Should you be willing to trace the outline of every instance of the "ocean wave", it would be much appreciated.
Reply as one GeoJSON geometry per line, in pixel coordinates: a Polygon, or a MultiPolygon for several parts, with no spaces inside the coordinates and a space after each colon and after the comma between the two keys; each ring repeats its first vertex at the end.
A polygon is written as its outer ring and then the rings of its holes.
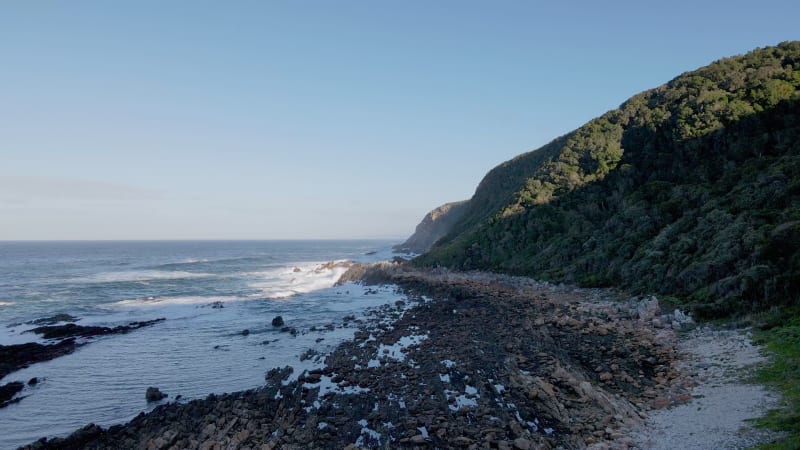
{"type": "Polygon", "coordinates": [[[16,304],[15,302],[7,301],[0,301],[0,306],[12,306],[16,304]]]}
{"type": "Polygon", "coordinates": [[[150,297],[121,300],[112,304],[116,306],[131,307],[163,306],[168,305],[186,305],[209,304],[219,302],[228,302],[245,300],[243,297],[231,296],[178,296],[176,297],[150,297]]]}
{"type": "Polygon", "coordinates": [[[263,262],[266,260],[272,260],[275,258],[271,256],[248,256],[244,257],[220,258],[187,258],[177,261],[152,266],[154,270],[177,268],[196,265],[206,265],[210,264],[219,265],[224,265],[234,263],[259,262],[263,262]]]}
{"type": "Polygon", "coordinates": [[[260,290],[262,296],[275,299],[286,298],[295,295],[319,290],[332,287],[353,263],[348,260],[339,260],[337,261],[308,263],[295,265],[261,272],[252,272],[247,275],[265,279],[249,284],[250,287],[260,290]]]}
{"type": "Polygon", "coordinates": [[[126,282],[136,282],[160,280],[182,279],[201,278],[206,278],[215,276],[214,274],[182,271],[137,270],[136,271],[104,272],[79,280],[88,283],[103,283],[126,282]]]}

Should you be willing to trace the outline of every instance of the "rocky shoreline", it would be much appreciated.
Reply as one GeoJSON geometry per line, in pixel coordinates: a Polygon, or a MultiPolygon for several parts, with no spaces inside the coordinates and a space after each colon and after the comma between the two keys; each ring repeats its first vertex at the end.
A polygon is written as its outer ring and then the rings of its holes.
{"type": "Polygon", "coordinates": [[[290,382],[291,368],[269,371],[263,388],[180,403],[167,403],[124,424],[104,429],[91,424],[66,438],[41,439],[25,449],[84,448],[208,449],[337,448],[593,448],[640,448],[634,435],[641,430],[650,412],[689,402],[696,380],[680,365],[677,331],[694,327],[690,319],[679,312],[662,312],[655,298],[627,298],[612,290],[560,287],[523,278],[483,273],[455,273],[442,270],[417,271],[401,264],[386,263],[354,268],[342,280],[394,284],[404,290],[407,299],[380,311],[380,315],[326,357],[324,367],[305,372],[290,382]]]}

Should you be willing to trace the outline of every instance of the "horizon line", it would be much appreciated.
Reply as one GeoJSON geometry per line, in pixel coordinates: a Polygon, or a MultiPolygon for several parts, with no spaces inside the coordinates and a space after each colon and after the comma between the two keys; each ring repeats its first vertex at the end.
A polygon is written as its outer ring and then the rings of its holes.
{"type": "Polygon", "coordinates": [[[401,237],[366,237],[362,238],[356,237],[350,237],[348,238],[176,238],[150,238],[144,239],[140,238],[124,239],[125,238],[117,239],[0,239],[0,243],[25,242],[210,242],[214,241],[219,242],[279,242],[302,241],[380,241],[406,240],[401,237]]]}

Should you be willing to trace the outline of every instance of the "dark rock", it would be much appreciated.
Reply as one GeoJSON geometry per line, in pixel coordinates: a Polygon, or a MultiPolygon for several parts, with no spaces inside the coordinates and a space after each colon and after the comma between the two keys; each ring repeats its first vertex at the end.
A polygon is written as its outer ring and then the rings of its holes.
{"type": "Polygon", "coordinates": [[[72,323],[61,325],[49,325],[37,327],[27,331],[42,335],[46,339],[56,339],[74,337],[90,337],[102,335],[126,333],[136,329],[152,325],[167,320],[164,318],[161,318],[152,320],[139,322],[132,322],[127,325],[121,325],[116,327],[92,326],[83,326],[72,323]]]}
{"type": "Polygon", "coordinates": [[[59,322],[75,322],[79,320],[78,318],[71,315],[61,313],[63,314],[58,314],[48,317],[42,318],[27,322],[27,324],[34,325],[53,325],[59,322]]]}
{"type": "Polygon", "coordinates": [[[24,384],[21,382],[10,382],[0,387],[0,408],[4,407],[12,403],[11,399],[19,392],[24,388],[24,384]]]}
{"type": "Polygon", "coordinates": [[[38,384],[39,381],[37,377],[34,377],[30,379],[27,384],[30,386],[34,386],[34,385],[38,384]]]}
{"type": "Polygon", "coordinates": [[[150,402],[158,401],[168,396],[163,393],[156,387],[148,387],[145,396],[147,401],[150,402]]]}
{"type": "Polygon", "coordinates": [[[275,327],[280,327],[284,325],[284,319],[281,317],[283,316],[277,316],[273,318],[271,324],[275,327]]]}
{"type": "Polygon", "coordinates": [[[278,385],[284,380],[288,378],[294,370],[291,366],[286,366],[283,368],[275,368],[268,371],[265,376],[266,381],[273,385],[278,385]]]}
{"type": "Polygon", "coordinates": [[[250,330],[249,329],[245,329],[240,333],[244,336],[248,336],[250,334],[250,330]]]}
{"type": "Polygon", "coordinates": [[[73,352],[77,346],[73,337],[54,344],[29,343],[10,345],[6,346],[0,345],[0,378],[1,378],[12,372],[26,367],[31,364],[44,361],[50,360],[73,352]]]}

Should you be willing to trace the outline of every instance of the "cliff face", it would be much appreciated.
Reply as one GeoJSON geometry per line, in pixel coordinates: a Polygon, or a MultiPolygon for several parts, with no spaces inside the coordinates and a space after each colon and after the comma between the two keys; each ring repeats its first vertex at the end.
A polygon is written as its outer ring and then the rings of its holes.
{"type": "Polygon", "coordinates": [[[463,214],[466,201],[459,201],[445,204],[436,208],[428,213],[417,226],[414,233],[405,242],[394,247],[397,251],[404,251],[416,253],[422,253],[426,251],[438,240],[444,236],[461,217],[463,214]]]}
{"type": "Polygon", "coordinates": [[[445,235],[425,254],[414,260],[417,265],[441,265],[462,269],[480,269],[574,282],[588,286],[615,285],[642,292],[652,292],[673,296],[705,315],[716,316],[765,309],[778,304],[800,304],[800,42],[788,42],[719,61],[678,77],[663,86],[636,95],[617,108],[537,150],[516,157],[489,172],[470,201],[462,205],[458,220],[439,223],[437,234],[448,224],[445,235]]]}

